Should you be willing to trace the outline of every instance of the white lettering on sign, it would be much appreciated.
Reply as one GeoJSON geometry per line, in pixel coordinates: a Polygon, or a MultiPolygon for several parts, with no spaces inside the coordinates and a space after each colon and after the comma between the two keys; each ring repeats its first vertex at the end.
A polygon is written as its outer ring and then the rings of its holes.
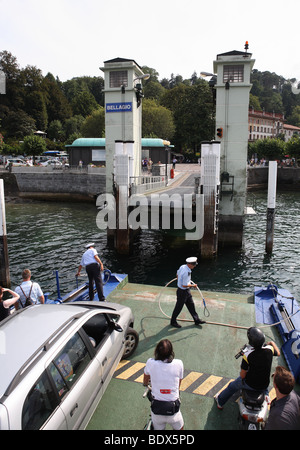
{"type": "Polygon", "coordinates": [[[132,110],[132,102],[124,102],[122,103],[107,103],[106,106],[106,111],[107,113],[116,112],[131,112],[132,110]]]}

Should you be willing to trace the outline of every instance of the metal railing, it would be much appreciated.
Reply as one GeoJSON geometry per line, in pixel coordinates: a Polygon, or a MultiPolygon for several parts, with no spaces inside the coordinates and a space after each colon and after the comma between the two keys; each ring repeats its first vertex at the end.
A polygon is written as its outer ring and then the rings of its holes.
{"type": "Polygon", "coordinates": [[[166,186],[167,184],[167,180],[166,176],[142,176],[144,175],[140,176],[130,177],[130,181],[131,189],[132,194],[142,194],[146,192],[154,190],[159,189],[166,186]]]}

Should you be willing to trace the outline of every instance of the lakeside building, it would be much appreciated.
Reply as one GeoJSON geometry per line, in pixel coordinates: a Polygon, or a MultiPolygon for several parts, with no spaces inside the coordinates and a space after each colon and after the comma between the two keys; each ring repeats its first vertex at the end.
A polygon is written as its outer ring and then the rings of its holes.
{"type": "MultiPolygon", "coordinates": [[[[77,166],[81,160],[83,165],[94,164],[106,164],[106,138],[78,138],[70,145],[65,146],[69,152],[70,166],[77,166]]],[[[171,158],[171,153],[172,155],[174,146],[169,143],[171,142],[161,139],[143,138],[141,139],[142,149],[142,159],[151,158],[154,164],[160,162],[164,164],[170,164],[171,158]]]]}
{"type": "Polygon", "coordinates": [[[248,121],[249,131],[249,143],[258,140],[258,139],[275,138],[280,135],[284,135],[284,138],[286,142],[291,139],[294,134],[300,135],[300,127],[289,125],[285,123],[285,119],[283,114],[275,113],[271,113],[263,111],[258,111],[251,108],[249,111],[249,117],[248,121]]]}

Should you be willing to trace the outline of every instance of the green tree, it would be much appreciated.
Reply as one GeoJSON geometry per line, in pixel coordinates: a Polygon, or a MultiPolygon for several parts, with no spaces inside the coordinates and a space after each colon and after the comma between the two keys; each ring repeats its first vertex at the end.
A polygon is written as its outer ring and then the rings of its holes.
{"type": "Polygon", "coordinates": [[[80,130],[85,119],[84,118],[84,117],[80,115],[76,115],[76,116],[71,117],[65,121],[64,128],[64,133],[67,140],[69,136],[75,133],[80,133],[80,130]]]}
{"type": "Polygon", "coordinates": [[[9,110],[6,116],[2,121],[2,125],[5,132],[5,137],[14,137],[18,139],[22,139],[25,136],[34,132],[36,128],[35,120],[27,114],[22,110],[9,110]]]}
{"type": "Polygon", "coordinates": [[[90,137],[101,137],[104,135],[105,125],[105,115],[104,108],[100,107],[99,108],[99,109],[93,111],[91,115],[86,118],[81,127],[81,130],[82,136],[87,138],[90,137]]]}
{"type": "Polygon", "coordinates": [[[142,136],[144,137],[155,136],[159,138],[170,140],[173,138],[175,131],[175,127],[172,112],[165,107],[158,104],[155,100],[151,99],[144,99],[143,104],[142,136]]]}
{"type": "Polygon", "coordinates": [[[153,81],[151,81],[146,83],[143,91],[145,98],[150,99],[154,99],[158,101],[161,99],[165,91],[165,89],[159,82],[153,81]]]}
{"type": "Polygon", "coordinates": [[[297,161],[298,160],[300,159],[300,138],[298,135],[294,135],[286,144],[286,155],[287,153],[290,157],[294,157],[297,161]]]}
{"type": "Polygon", "coordinates": [[[64,139],[64,133],[63,126],[60,120],[53,120],[49,125],[47,135],[50,140],[63,141],[64,139]]]}
{"type": "Polygon", "coordinates": [[[47,129],[48,119],[46,105],[44,97],[41,91],[32,91],[34,92],[29,92],[25,99],[25,109],[26,113],[34,119],[36,124],[36,128],[39,130],[44,131],[47,129]]]}
{"type": "Polygon", "coordinates": [[[300,106],[295,106],[292,111],[292,113],[289,117],[289,124],[300,127],[300,106]]]}
{"type": "Polygon", "coordinates": [[[258,159],[264,158],[267,160],[281,160],[284,156],[286,152],[286,146],[285,142],[278,138],[275,139],[267,138],[265,139],[260,139],[254,142],[249,144],[249,151],[248,155],[250,159],[253,154],[257,154],[258,159]]]}
{"type": "Polygon", "coordinates": [[[166,91],[162,99],[162,104],[173,112],[174,121],[176,129],[174,136],[174,144],[181,152],[190,149],[194,155],[200,148],[202,141],[214,139],[215,123],[215,110],[212,92],[207,82],[203,80],[199,83],[192,86],[188,86],[182,83],[178,86],[172,89],[166,91]]]}
{"type": "Polygon", "coordinates": [[[93,111],[98,109],[99,106],[96,101],[94,97],[90,92],[86,91],[83,91],[79,93],[73,98],[71,105],[73,110],[73,114],[76,115],[81,115],[84,117],[91,115],[93,111]]]}
{"type": "Polygon", "coordinates": [[[62,123],[66,120],[72,116],[72,109],[68,101],[60,87],[58,82],[57,82],[52,74],[48,73],[44,79],[42,88],[44,93],[47,111],[48,118],[48,122],[50,123],[55,120],[60,120],[62,123]]]}
{"type": "Polygon", "coordinates": [[[40,137],[32,135],[24,137],[24,143],[23,141],[22,148],[23,152],[27,155],[37,156],[42,154],[42,153],[46,151],[47,147],[44,139],[40,137]]]}

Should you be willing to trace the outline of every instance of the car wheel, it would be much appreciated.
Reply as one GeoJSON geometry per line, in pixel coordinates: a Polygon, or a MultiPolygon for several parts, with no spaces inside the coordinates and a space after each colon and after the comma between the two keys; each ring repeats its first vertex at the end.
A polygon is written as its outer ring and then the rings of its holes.
{"type": "Polygon", "coordinates": [[[133,329],[132,328],[128,328],[128,329],[125,340],[125,347],[122,359],[130,357],[134,352],[137,347],[139,340],[139,336],[137,332],[133,329]]]}

